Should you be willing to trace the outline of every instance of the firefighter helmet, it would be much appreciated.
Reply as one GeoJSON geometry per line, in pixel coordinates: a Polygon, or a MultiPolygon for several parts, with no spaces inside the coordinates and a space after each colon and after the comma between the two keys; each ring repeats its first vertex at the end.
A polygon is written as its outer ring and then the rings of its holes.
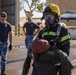
{"type": "Polygon", "coordinates": [[[45,8],[43,13],[45,14],[50,13],[56,13],[59,17],[60,15],[60,10],[58,6],[54,4],[50,4],[45,8]]]}

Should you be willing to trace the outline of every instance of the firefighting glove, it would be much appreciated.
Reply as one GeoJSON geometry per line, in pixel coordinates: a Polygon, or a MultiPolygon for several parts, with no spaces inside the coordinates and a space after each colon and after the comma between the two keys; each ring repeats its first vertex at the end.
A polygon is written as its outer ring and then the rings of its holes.
{"type": "Polygon", "coordinates": [[[10,44],[8,48],[10,52],[12,49],[12,45],[10,44]]]}

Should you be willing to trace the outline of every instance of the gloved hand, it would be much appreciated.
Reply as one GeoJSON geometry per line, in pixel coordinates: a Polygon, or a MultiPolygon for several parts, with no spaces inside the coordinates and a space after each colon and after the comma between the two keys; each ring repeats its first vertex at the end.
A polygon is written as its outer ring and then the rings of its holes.
{"type": "Polygon", "coordinates": [[[12,49],[12,45],[10,44],[8,48],[10,52],[12,49]]]}

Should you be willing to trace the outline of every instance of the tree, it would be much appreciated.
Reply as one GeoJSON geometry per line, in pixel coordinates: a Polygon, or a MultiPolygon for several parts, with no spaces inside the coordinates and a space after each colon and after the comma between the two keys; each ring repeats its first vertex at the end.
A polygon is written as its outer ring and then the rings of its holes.
{"type": "Polygon", "coordinates": [[[22,10],[23,9],[27,17],[32,17],[33,15],[33,13],[34,11],[41,12],[43,11],[43,7],[45,6],[45,3],[40,3],[40,0],[20,0],[20,10],[22,10]],[[26,8],[24,8],[24,4],[26,3],[28,5],[29,11],[26,10],[26,8]]]}

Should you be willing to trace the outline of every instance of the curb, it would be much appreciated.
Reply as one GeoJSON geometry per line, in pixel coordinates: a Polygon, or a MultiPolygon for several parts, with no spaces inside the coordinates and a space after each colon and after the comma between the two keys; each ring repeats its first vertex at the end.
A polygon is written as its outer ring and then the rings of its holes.
{"type": "Polygon", "coordinates": [[[13,48],[25,48],[25,44],[24,46],[22,45],[23,46],[19,45],[21,46],[17,45],[13,45],[13,48]]]}

